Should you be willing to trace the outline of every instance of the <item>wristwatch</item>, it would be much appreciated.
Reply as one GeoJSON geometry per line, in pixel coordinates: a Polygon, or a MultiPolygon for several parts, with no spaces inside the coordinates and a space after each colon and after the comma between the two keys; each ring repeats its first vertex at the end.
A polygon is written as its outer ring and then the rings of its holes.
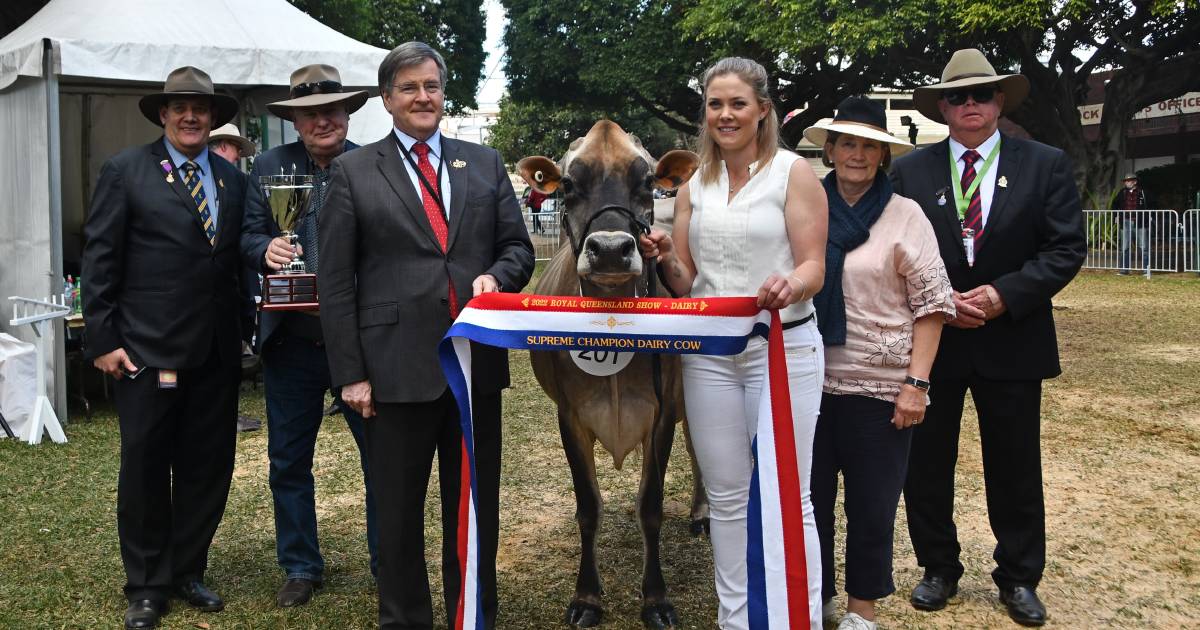
{"type": "Polygon", "coordinates": [[[931,385],[930,381],[914,377],[910,375],[906,375],[904,382],[904,384],[911,385],[923,391],[928,391],[931,385]]]}

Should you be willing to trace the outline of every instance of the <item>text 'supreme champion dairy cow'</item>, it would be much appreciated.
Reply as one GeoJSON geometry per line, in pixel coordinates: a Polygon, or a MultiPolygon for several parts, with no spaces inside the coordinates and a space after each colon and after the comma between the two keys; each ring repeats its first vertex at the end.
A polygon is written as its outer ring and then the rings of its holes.
{"type": "MultiPolygon", "coordinates": [[[[656,355],[597,351],[531,352],[531,363],[541,387],[557,404],[560,433],[572,475],[582,547],[576,591],[567,611],[567,623],[581,628],[599,625],[603,611],[595,544],[601,511],[601,497],[596,478],[594,444],[598,439],[620,468],[625,457],[639,445],[644,453],[637,508],[644,544],[642,621],[652,628],[667,628],[679,624],[662,575],[659,544],[663,510],[663,482],[674,438],[674,424],[685,417],[678,355],[656,355]]],[[[673,150],[656,162],[636,139],[611,121],[601,120],[582,138],[576,140],[558,165],[546,157],[527,157],[518,164],[519,172],[532,187],[546,194],[563,192],[562,243],[537,283],[537,294],[614,298],[646,295],[654,283],[652,266],[643,261],[637,239],[653,220],[653,189],[675,189],[689,178],[699,163],[695,153],[673,150]]],[[[698,470],[693,464],[694,486],[692,531],[699,534],[706,523],[707,508],[698,470]]]]}

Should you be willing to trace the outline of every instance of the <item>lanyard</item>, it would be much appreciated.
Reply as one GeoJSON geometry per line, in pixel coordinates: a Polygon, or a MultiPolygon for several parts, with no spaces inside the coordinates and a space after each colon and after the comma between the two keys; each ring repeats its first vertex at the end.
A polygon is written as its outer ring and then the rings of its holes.
{"type": "MultiPolygon", "coordinates": [[[[400,150],[409,164],[417,175],[421,184],[434,200],[438,207],[444,217],[448,217],[442,197],[437,189],[427,180],[415,161],[413,159],[410,152],[403,144],[397,135],[393,132],[392,136],[400,150]]],[[[444,161],[439,153],[439,162],[436,174],[438,185],[442,180],[442,168],[444,161]]]]}
{"type": "Polygon", "coordinates": [[[961,177],[957,165],[957,159],[952,152],[948,152],[952,177],[954,199],[960,221],[964,220],[966,211],[972,197],[980,185],[984,177],[997,158],[1000,148],[999,140],[986,159],[982,169],[978,171],[974,180],[965,193],[961,188],[961,177]]]}

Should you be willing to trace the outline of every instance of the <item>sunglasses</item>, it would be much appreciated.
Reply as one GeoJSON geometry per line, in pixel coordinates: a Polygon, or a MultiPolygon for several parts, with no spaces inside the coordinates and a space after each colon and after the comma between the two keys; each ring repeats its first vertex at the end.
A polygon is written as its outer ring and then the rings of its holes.
{"type": "Polygon", "coordinates": [[[291,89],[291,98],[298,98],[315,94],[341,93],[342,89],[342,85],[340,82],[331,80],[320,81],[298,84],[291,89]]]}
{"type": "Polygon", "coordinates": [[[997,90],[994,86],[983,86],[968,89],[948,90],[943,92],[943,97],[947,103],[953,106],[959,106],[966,103],[968,96],[978,104],[982,104],[990,102],[994,97],[997,90]]]}

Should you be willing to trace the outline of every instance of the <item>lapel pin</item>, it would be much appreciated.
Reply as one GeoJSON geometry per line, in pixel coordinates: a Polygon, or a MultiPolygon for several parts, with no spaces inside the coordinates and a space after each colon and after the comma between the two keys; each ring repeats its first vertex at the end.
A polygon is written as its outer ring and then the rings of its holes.
{"type": "Polygon", "coordinates": [[[163,160],[160,162],[160,166],[166,174],[166,181],[169,183],[174,183],[173,170],[172,163],[168,160],[163,160]]]}
{"type": "Polygon", "coordinates": [[[224,188],[224,186],[223,179],[218,179],[218,185],[220,188],[224,188]]]}
{"type": "Polygon", "coordinates": [[[460,159],[455,159],[450,165],[454,168],[464,168],[467,164],[466,162],[460,159]]]}
{"type": "Polygon", "coordinates": [[[1006,176],[1001,175],[997,181],[997,185],[1002,188],[1007,188],[1008,182],[1006,176]]]}
{"type": "Polygon", "coordinates": [[[940,206],[945,206],[947,202],[945,194],[938,195],[936,203],[940,206]]]}

